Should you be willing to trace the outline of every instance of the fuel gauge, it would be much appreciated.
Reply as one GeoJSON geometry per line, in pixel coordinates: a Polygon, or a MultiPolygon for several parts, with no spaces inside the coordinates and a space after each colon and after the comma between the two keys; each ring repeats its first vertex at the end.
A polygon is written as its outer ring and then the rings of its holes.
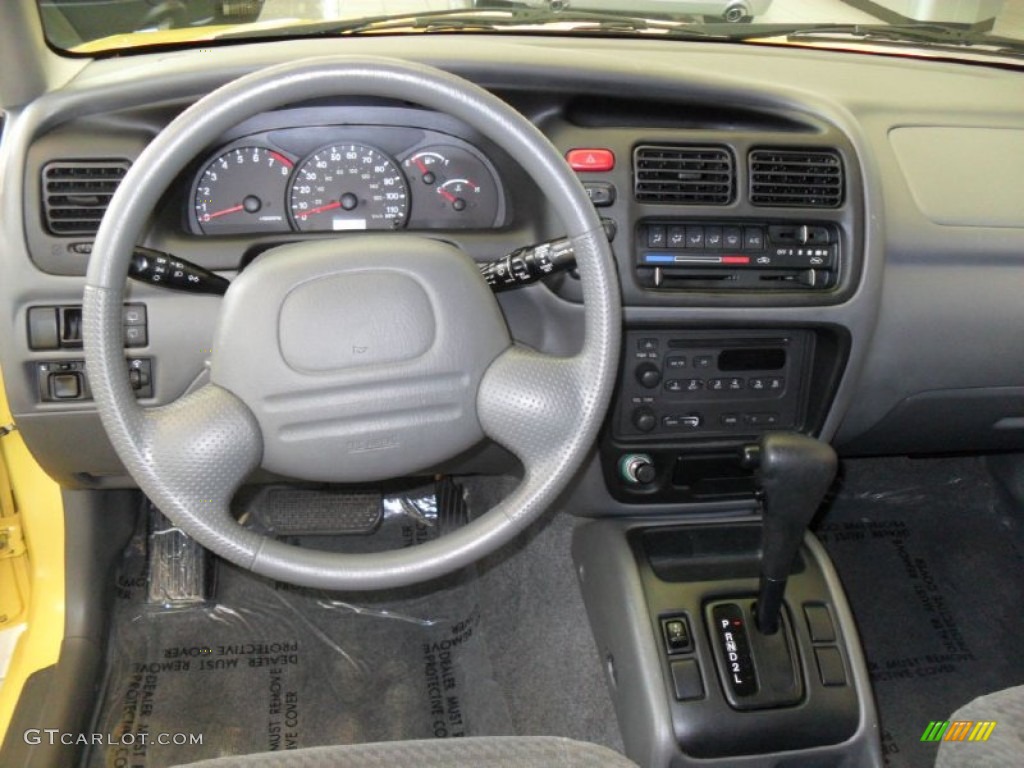
{"type": "Polygon", "coordinates": [[[473,152],[458,146],[432,146],[420,150],[406,159],[402,165],[409,179],[412,202],[409,228],[444,229],[489,228],[495,226],[499,210],[500,192],[493,172],[484,161],[473,152]]]}

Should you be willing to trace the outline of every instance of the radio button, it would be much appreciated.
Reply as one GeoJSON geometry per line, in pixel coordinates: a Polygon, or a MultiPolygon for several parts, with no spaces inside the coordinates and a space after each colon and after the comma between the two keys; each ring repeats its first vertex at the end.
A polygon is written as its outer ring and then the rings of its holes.
{"type": "Polygon", "coordinates": [[[657,426],[657,419],[653,411],[648,408],[638,408],[633,411],[632,418],[632,422],[635,428],[642,432],[649,432],[657,426]]]}
{"type": "Polygon", "coordinates": [[[657,352],[659,347],[659,340],[656,338],[642,338],[637,341],[637,350],[641,352],[657,352]]]}
{"type": "Polygon", "coordinates": [[[684,356],[671,356],[666,359],[665,363],[667,368],[675,370],[684,369],[687,367],[687,358],[684,356]]]}
{"type": "Polygon", "coordinates": [[[693,368],[705,369],[710,367],[712,362],[712,356],[708,355],[701,355],[693,357],[693,368]]]}
{"type": "Polygon", "coordinates": [[[740,423],[740,418],[737,414],[730,413],[720,415],[720,422],[723,427],[737,427],[740,423]]]}
{"type": "Polygon", "coordinates": [[[691,429],[698,429],[702,423],[702,417],[698,414],[689,414],[685,415],[670,415],[663,417],[662,422],[663,426],[670,429],[680,428],[691,429]]]}

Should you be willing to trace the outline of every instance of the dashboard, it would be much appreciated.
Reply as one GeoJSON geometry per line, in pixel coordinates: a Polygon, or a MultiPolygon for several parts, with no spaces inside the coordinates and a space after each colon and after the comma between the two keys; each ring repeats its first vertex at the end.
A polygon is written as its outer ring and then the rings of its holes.
{"type": "MultiPolygon", "coordinates": [[[[438,38],[346,40],[346,51],[413,58],[479,82],[528,117],[575,166],[611,238],[623,299],[624,342],[617,394],[600,444],[572,499],[578,510],[595,514],[662,510],[665,504],[727,502],[749,495],[749,478],[734,465],[736,449],[770,428],[789,428],[827,438],[847,455],[1024,448],[1020,283],[1024,257],[1024,222],[1011,201],[1019,199],[1022,118],[1014,106],[1021,75],[993,68],[805,50],[582,39],[555,48],[533,38],[462,36],[458,52],[438,38]],[[637,481],[637,456],[651,462],[637,481]]],[[[298,104],[254,116],[206,146],[196,146],[194,160],[159,200],[141,245],[231,277],[279,244],[382,230],[443,239],[483,264],[528,245],[565,235],[540,190],[512,158],[450,115],[368,96],[298,104]]],[[[331,40],[222,48],[214,68],[204,53],[184,51],[84,64],[69,86],[10,116],[3,140],[4,316],[0,351],[12,407],[27,441],[50,472],[70,487],[119,487],[130,483],[105,439],[91,400],[81,349],[81,288],[103,203],[150,139],[199,97],[243,72],[303,55],[337,52],[331,40]],[[77,440],[93,447],[86,455],[71,448],[77,440]]],[[[141,402],[160,406],[203,384],[219,299],[167,292],[134,283],[125,300],[126,357],[141,402]]],[[[569,271],[499,299],[515,339],[554,354],[571,354],[583,341],[580,283],[569,271]]]]}

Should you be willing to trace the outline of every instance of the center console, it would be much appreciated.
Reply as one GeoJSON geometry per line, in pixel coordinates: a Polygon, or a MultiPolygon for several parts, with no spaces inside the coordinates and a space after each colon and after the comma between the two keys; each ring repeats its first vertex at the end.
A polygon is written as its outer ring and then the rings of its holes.
{"type": "Polygon", "coordinates": [[[644,756],[650,765],[694,765],[694,761],[727,760],[729,765],[838,766],[878,763],[876,723],[864,661],[841,589],[822,550],[806,529],[830,486],[838,464],[830,445],[795,432],[768,431],[755,443],[744,445],[739,459],[761,499],[761,517],[658,522],[653,520],[593,522],[577,530],[573,550],[584,598],[609,675],[628,754],[644,756]]]}
{"type": "Polygon", "coordinates": [[[654,519],[589,521],[574,535],[573,556],[594,635],[605,666],[627,753],[642,766],[772,766],[829,768],[882,765],[876,719],[869,678],[849,606],[826,553],[812,536],[803,542],[788,578],[778,631],[770,635],[758,628],[756,616],[759,594],[761,525],[756,517],[729,520],[694,519],[683,525],[654,519]]]}

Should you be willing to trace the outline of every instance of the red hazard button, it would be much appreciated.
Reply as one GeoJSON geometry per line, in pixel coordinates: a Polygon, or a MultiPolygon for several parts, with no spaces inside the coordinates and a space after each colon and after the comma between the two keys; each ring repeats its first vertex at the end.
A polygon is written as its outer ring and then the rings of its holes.
{"type": "Polygon", "coordinates": [[[611,171],[615,165],[615,157],[613,152],[607,149],[585,148],[576,148],[568,151],[566,155],[567,162],[574,171],[581,172],[602,172],[611,171]]]}

